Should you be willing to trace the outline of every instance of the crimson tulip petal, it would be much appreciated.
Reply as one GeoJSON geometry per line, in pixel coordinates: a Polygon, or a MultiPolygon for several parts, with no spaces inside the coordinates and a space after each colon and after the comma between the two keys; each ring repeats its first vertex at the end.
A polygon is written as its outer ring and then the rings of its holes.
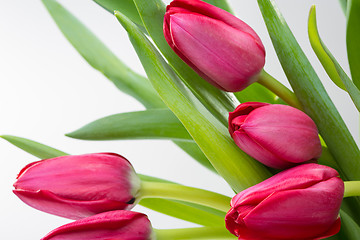
{"type": "Polygon", "coordinates": [[[234,196],[231,202],[231,208],[227,214],[225,220],[227,229],[232,233],[242,239],[260,239],[277,240],[284,239],[305,240],[322,239],[336,234],[340,228],[339,212],[344,193],[344,183],[338,176],[337,171],[329,167],[312,163],[297,166],[283,171],[266,180],[243,191],[234,196]]]}
{"type": "Polygon", "coordinates": [[[270,167],[282,169],[291,167],[300,164],[314,162],[321,156],[322,148],[317,128],[312,119],[303,112],[295,108],[289,106],[276,104],[265,104],[254,102],[247,102],[239,105],[233,112],[229,113],[229,131],[236,144],[245,152],[260,162],[270,167]]]}
{"type": "Polygon", "coordinates": [[[220,89],[233,92],[241,90],[257,80],[257,76],[265,64],[265,50],[257,34],[245,23],[228,12],[206,3],[198,0],[186,1],[188,0],[174,0],[167,8],[164,18],[163,32],[166,40],[175,53],[207,81],[220,89]]]}
{"type": "Polygon", "coordinates": [[[22,201],[35,208],[42,211],[71,219],[78,219],[102,212],[107,211],[121,209],[129,209],[133,207],[135,201],[138,196],[140,187],[140,181],[129,161],[120,155],[109,153],[98,153],[96,154],[89,154],[69,156],[64,156],[56,158],[43,160],[27,165],[19,174],[17,180],[14,185],[15,189],[14,192],[22,201]]]}
{"type": "Polygon", "coordinates": [[[108,240],[112,239],[131,240],[149,240],[153,239],[152,234],[152,229],[151,224],[146,215],[141,213],[122,210],[118,210],[99,214],[64,225],[52,231],[40,240],[87,240],[104,239],[108,240]]]}

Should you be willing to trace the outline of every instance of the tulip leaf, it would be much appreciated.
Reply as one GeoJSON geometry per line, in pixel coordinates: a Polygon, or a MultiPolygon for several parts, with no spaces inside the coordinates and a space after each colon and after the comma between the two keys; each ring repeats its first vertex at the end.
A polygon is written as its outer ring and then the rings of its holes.
{"type": "MultiPolygon", "coordinates": [[[[181,201],[177,201],[164,199],[152,199],[150,198],[141,200],[139,204],[144,206],[148,208],[174,217],[206,226],[218,226],[219,224],[223,224],[224,217],[222,212],[212,208],[206,207],[196,204],[186,203],[181,201]]],[[[2,135],[1,137],[9,142],[15,146],[41,159],[47,159],[62,156],[69,155],[64,152],[43,144],[24,138],[8,135],[2,135]]],[[[140,174],[138,174],[141,179],[146,181],[167,182],[171,182],[169,181],[140,174]]]]}
{"type": "Polygon", "coordinates": [[[115,15],[123,26],[127,31],[130,39],[151,82],[163,100],[183,124],[198,145],[218,172],[230,185],[236,191],[240,191],[261,181],[270,176],[270,173],[261,165],[239,149],[235,144],[231,138],[226,127],[223,125],[208,112],[187,89],[175,73],[164,60],[160,54],[143,33],[139,30],[137,26],[122,14],[116,11],[115,15]]]}
{"type": "MultiPolygon", "coordinates": [[[[200,205],[182,201],[174,200],[170,200],[158,198],[145,198],[140,200],[139,204],[145,207],[149,207],[151,209],[165,214],[171,216],[184,220],[206,226],[218,226],[224,224],[225,213],[216,209],[200,205]]],[[[142,181],[156,182],[171,183],[175,183],[170,181],[146,175],[138,174],[142,181]]]]}
{"type": "Polygon", "coordinates": [[[258,0],[259,5],[274,47],[284,71],[296,95],[303,106],[305,111],[316,123],[320,133],[339,167],[338,171],[344,180],[355,180],[360,179],[360,152],[353,138],[340,115],[331,100],[316,73],[294,37],[280,11],[273,0],[258,0]]]}
{"type": "Polygon", "coordinates": [[[325,69],[329,76],[337,86],[348,92],[358,111],[360,111],[360,90],[356,87],[352,81],[347,75],[334,57],[324,44],[320,38],[317,28],[316,23],[316,14],[315,5],[310,9],[308,27],[310,41],[313,48],[320,61],[325,69]]]}
{"type": "Polygon", "coordinates": [[[45,145],[28,139],[10,135],[2,135],[0,137],[6,140],[15,146],[23,150],[28,153],[37,157],[41,159],[47,159],[56,157],[60,156],[69,155],[66,153],[51,147],[45,145]]]}
{"type": "Polygon", "coordinates": [[[355,240],[360,239],[360,228],[358,224],[344,211],[342,210],[340,210],[340,215],[342,224],[341,227],[339,234],[341,236],[340,240],[341,239],[355,240]]]}
{"type": "Polygon", "coordinates": [[[344,13],[345,15],[347,12],[347,4],[348,0],[339,0],[339,2],[344,13]]]}
{"type": "Polygon", "coordinates": [[[147,31],[158,48],[167,60],[169,63],[192,92],[209,111],[221,122],[225,125],[227,125],[227,115],[229,111],[233,111],[235,108],[232,95],[218,89],[213,86],[204,80],[179,58],[169,46],[165,39],[163,32],[163,22],[165,10],[165,4],[160,0],[149,0],[145,1],[141,0],[134,0],[147,31]]]}
{"type": "Polygon", "coordinates": [[[133,71],[117,58],[103,43],[76,18],[55,0],[42,0],[54,20],[64,35],[85,60],[94,68],[101,72],[115,84],[115,86],[125,93],[131,95],[148,108],[161,107],[165,106],[147,79],[133,71]]]}
{"type": "Polygon", "coordinates": [[[158,199],[146,198],[148,199],[143,199],[138,203],[143,206],[161,213],[181,219],[187,221],[206,226],[218,226],[224,224],[224,216],[219,216],[208,212],[203,210],[200,205],[191,204],[179,201],[162,199],[158,199]]]}
{"type": "Polygon", "coordinates": [[[353,82],[360,90],[360,46],[359,41],[360,43],[360,0],[348,0],[347,22],[346,37],[347,51],[349,64],[353,82]]]}
{"type": "Polygon", "coordinates": [[[169,109],[152,109],[143,111],[123,113],[113,115],[105,117],[90,123],[83,127],[73,132],[65,135],[74,138],[88,140],[107,140],[130,139],[166,139],[177,140],[192,141],[191,137],[181,123],[169,109]]]}
{"type": "Polygon", "coordinates": [[[135,23],[141,26],[143,25],[142,21],[139,15],[133,0],[92,0],[101,6],[112,14],[113,14],[115,10],[122,12],[125,15],[135,23]]]}
{"type": "Polygon", "coordinates": [[[273,93],[263,86],[258,83],[253,83],[245,89],[240,92],[235,92],[235,96],[241,103],[248,102],[265,102],[273,104],[277,102],[276,101],[278,97],[273,93]]]}
{"type": "Polygon", "coordinates": [[[313,5],[310,10],[308,22],[308,32],[311,45],[313,49],[324,68],[327,73],[333,82],[340,88],[346,91],[346,89],[339,75],[336,70],[335,63],[333,62],[333,58],[337,64],[337,62],[325,45],[321,39],[318,32],[316,20],[316,12],[315,5],[313,5]]]}

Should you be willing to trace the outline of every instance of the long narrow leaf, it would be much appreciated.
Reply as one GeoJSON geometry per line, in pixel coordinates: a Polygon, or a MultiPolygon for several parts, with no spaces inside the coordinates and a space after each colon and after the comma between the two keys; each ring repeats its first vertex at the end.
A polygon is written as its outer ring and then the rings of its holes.
{"type": "Polygon", "coordinates": [[[261,181],[270,176],[270,173],[262,166],[240,150],[234,143],[225,127],[208,112],[194,97],[186,88],[150,42],[135,25],[127,18],[122,14],[116,11],[115,15],[123,26],[127,31],[135,49],[152,84],[164,101],[183,124],[193,138],[215,168],[219,173],[230,185],[236,191],[240,191],[261,181]]]}
{"type": "Polygon", "coordinates": [[[315,5],[313,5],[310,10],[309,14],[308,23],[308,30],[309,38],[311,45],[319,60],[323,66],[325,70],[333,82],[340,88],[344,90],[346,90],[346,89],[341,79],[336,70],[335,64],[333,62],[331,58],[335,59],[334,58],[321,39],[317,28],[316,15],[316,10],[315,5]]]}
{"type": "Polygon", "coordinates": [[[122,12],[125,15],[135,23],[141,26],[143,25],[133,0],[92,0],[101,6],[112,14],[113,14],[115,10],[122,12]]]}
{"type": "Polygon", "coordinates": [[[347,49],[349,64],[353,82],[360,90],[360,43],[359,45],[360,39],[360,0],[348,0],[347,22],[346,39],[347,49]]]}
{"type": "Polygon", "coordinates": [[[339,171],[343,178],[353,180],[360,179],[360,152],[354,140],[337,110],[325,90],[313,68],[304,54],[273,0],[258,0],[259,5],[269,32],[272,41],[280,61],[290,83],[296,95],[303,106],[305,111],[316,123],[320,133],[340,168],[339,171]]]}
{"type": "Polygon", "coordinates": [[[235,93],[236,98],[242,103],[247,102],[254,102],[252,101],[259,102],[265,102],[273,104],[276,102],[277,97],[275,94],[268,90],[263,86],[257,83],[253,83],[253,84],[249,86],[245,89],[240,92],[235,93]]]}
{"type": "Polygon", "coordinates": [[[165,10],[165,4],[160,0],[149,0],[145,1],[141,0],[134,0],[147,31],[156,45],[187,86],[206,108],[220,121],[225,125],[227,125],[227,120],[228,112],[234,110],[233,96],[218,89],[208,83],[204,80],[179,58],[168,45],[164,37],[163,30],[163,21],[165,10]]]}
{"type": "Polygon", "coordinates": [[[230,7],[227,1],[225,0],[204,0],[204,2],[206,2],[222,9],[231,13],[233,12],[230,7]]]}
{"type": "Polygon", "coordinates": [[[75,131],[66,135],[73,138],[88,140],[108,140],[131,139],[165,139],[176,140],[193,141],[191,137],[181,123],[169,109],[153,109],[151,110],[123,113],[113,115],[94,121],[75,131]]]}
{"type": "Polygon", "coordinates": [[[61,151],[43,144],[24,138],[10,135],[2,135],[0,137],[6,140],[15,146],[23,150],[28,153],[37,157],[41,159],[47,159],[56,157],[60,156],[69,155],[66,153],[61,151]]]}
{"type": "Polygon", "coordinates": [[[122,62],[89,30],[76,18],[55,0],[42,0],[54,20],[64,35],[74,47],[92,67],[100,71],[108,78],[122,91],[134,97],[135,98],[148,108],[159,107],[164,107],[163,103],[147,79],[138,74],[133,71],[122,62]]]}
{"type": "MultiPolygon", "coordinates": [[[[156,211],[181,219],[203,225],[208,226],[215,226],[223,223],[223,217],[221,212],[217,210],[195,204],[187,203],[181,201],[177,201],[162,199],[142,199],[139,204],[156,211]]],[[[61,156],[68,155],[67,153],[61,151],[46,145],[24,138],[8,135],[4,135],[0,137],[1,137],[9,142],[15,146],[41,159],[46,159],[53,158],[61,156]]],[[[143,180],[149,181],[170,182],[162,179],[161,179],[139,174],[139,177],[143,180]]]]}
{"type": "Polygon", "coordinates": [[[359,112],[360,110],[360,91],[354,84],[344,71],[340,65],[325,45],[321,39],[318,32],[316,22],[316,13],[315,6],[313,6],[310,11],[309,16],[308,26],[309,38],[314,51],[318,57],[324,68],[333,82],[341,88],[347,91],[349,94],[359,112]]]}

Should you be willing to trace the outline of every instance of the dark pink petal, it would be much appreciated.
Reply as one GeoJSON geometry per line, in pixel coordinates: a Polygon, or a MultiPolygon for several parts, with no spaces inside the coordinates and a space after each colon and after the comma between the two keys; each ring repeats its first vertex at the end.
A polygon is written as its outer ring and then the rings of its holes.
{"type": "Polygon", "coordinates": [[[119,210],[118,211],[106,212],[86,218],[64,225],[54,230],[45,236],[42,240],[90,240],[96,239],[115,240],[148,240],[152,239],[152,228],[147,216],[141,213],[119,210]]]}

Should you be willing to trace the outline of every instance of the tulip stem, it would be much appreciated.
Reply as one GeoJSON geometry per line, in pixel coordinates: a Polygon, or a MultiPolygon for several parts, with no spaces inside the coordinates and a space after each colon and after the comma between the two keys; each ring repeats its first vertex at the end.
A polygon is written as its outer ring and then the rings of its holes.
{"type": "Polygon", "coordinates": [[[199,227],[198,228],[194,228],[172,229],[155,229],[156,237],[157,240],[177,240],[184,239],[182,240],[210,239],[219,239],[223,240],[232,239],[236,239],[236,237],[229,232],[225,227],[199,227]]]}
{"type": "Polygon", "coordinates": [[[230,209],[230,204],[231,198],[217,193],[201,189],[185,186],[177,184],[168,183],[150,182],[143,181],[141,187],[140,198],[162,198],[185,201],[195,203],[217,209],[221,211],[226,212],[230,209]]]}
{"type": "Polygon", "coordinates": [[[289,105],[299,109],[302,110],[302,106],[299,101],[295,94],[285,86],[269,74],[264,70],[262,70],[259,76],[258,83],[262,85],[271,91],[283,100],[289,105]]]}
{"type": "Polygon", "coordinates": [[[360,181],[346,181],[344,182],[345,186],[344,198],[347,197],[349,197],[360,196],[360,181]]]}

